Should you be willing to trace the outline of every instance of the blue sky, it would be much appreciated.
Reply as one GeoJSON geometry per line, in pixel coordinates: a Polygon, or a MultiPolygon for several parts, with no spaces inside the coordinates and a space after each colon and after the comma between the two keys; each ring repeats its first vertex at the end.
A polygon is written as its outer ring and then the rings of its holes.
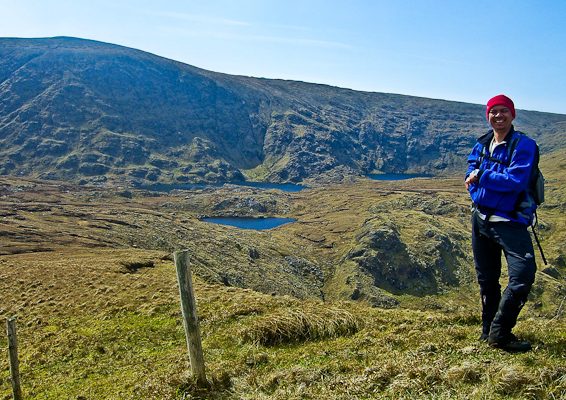
{"type": "Polygon", "coordinates": [[[96,40],[135,48],[211,71],[258,77],[297,80],[367,91],[394,93],[482,104],[494,95],[506,94],[514,100],[517,108],[566,114],[566,0],[538,0],[495,1],[473,0],[346,0],[231,0],[160,0],[99,0],[0,0],[2,15],[0,37],[37,37],[70,36],[96,40]]]}

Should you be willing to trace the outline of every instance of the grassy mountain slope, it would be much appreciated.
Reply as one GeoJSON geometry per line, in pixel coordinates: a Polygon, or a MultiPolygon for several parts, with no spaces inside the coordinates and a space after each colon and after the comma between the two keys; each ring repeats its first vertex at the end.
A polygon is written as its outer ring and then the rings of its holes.
{"type": "MultiPolygon", "coordinates": [[[[562,310],[545,317],[528,310],[523,313],[517,327],[517,333],[533,343],[535,350],[527,354],[514,354],[492,349],[477,341],[480,323],[478,305],[455,297],[453,302],[442,303],[427,297],[417,306],[392,309],[370,308],[358,302],[323,303],[312,300],[298,300],[288,296],[262,294],[251,290],[205,283],[197,276],[195,286],[209,389],[199,390],[191,376],[180,312],[174,267],[169,253],[134,249],[73,249],[56,249],[56,254],[34,253],[4,256],[0,259],[1,315],[17,316],[19,346],[24,398],[51,399],[188,399],[320,399],[404,398],[497,399],[522,398],[555,399],[566,395],[563,349],[566,344],[566,326],[562,310]]],[[[0,349],[0,397],[10,398],[7,349],[0,349]]]]}

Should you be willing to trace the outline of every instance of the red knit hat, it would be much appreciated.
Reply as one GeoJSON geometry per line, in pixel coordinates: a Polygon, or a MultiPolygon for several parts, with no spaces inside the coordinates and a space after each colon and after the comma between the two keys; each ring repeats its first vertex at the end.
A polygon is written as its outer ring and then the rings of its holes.
{"type": "Polygon", "coordinates": [[[489,112],[493,107],[498,105],[502,105],[508,108],[511,112],[514,118],[516,117],[516,114],[513,101],[511,99],[504,95],[498,95],[489,100],[487,104],[486,116],[489,120],[489,112]]]}

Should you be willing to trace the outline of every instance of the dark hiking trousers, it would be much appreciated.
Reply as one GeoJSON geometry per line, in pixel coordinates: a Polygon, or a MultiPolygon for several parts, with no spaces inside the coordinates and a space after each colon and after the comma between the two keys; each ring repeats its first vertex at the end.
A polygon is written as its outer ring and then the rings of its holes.
{"type": "Polygon", "coordinates": [[[472,216],[472,246],[474,255],[475,265],[482,301],[482,332],[488,334],[498,342],[503,343],[509,338],[518,316],[527,298],[535,278],[536,266],[532,241],[525,225],[511,221],[507,222],[487,222],[481,219],[475,211],[472,216]],[[509,282],[502,295],[499,281],[502,267],[501,258],[502,251],[505,257],[508,267],[509,282]]]}

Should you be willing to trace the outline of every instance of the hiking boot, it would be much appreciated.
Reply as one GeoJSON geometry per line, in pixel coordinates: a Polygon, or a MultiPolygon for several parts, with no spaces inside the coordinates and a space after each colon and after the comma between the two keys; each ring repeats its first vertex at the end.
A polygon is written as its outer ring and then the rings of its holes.
{"type": "Polygon", "coordinates": [[[489,336],[489,334],[484,333],[483,332],[479,338],[479,341],[482,342],[488,342],[489,336]]]}
{"type": "Polygon", "coordinates": [[[511,341],[502,347],[502,349],[507,351],[514,352],[527,352],[532,350],[532,346],[529,342],[515,341],[511,341]]]}
{"type": "Polygon", "coordinates": [[[511,334],[504,340],[495,341],[493,337],[489,337],[488,341],[489,347],[499,348],[506,351],[515,352],[526,352],[532,350],[530,343],[521,341],[513,334],[511,334]]]}

